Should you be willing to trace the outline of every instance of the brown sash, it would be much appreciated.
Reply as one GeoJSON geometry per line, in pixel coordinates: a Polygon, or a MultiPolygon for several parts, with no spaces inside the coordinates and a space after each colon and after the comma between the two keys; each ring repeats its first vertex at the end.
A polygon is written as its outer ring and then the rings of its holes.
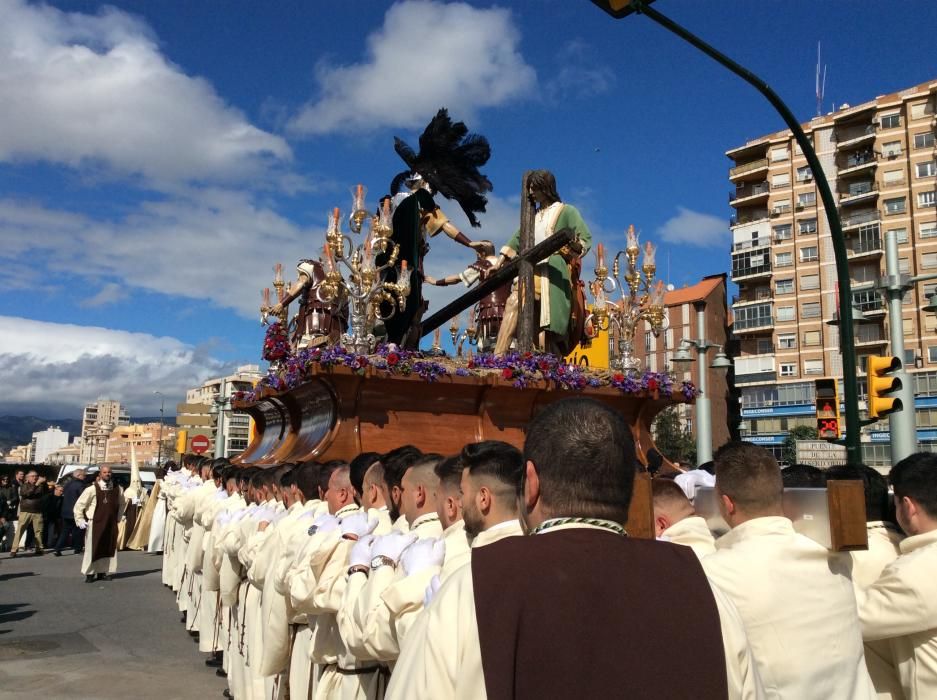
{"type": "Polygon", "coordinates": [[[96,498],[95,509],[92,519],[92,561],[114,557],[117,549],[118,533],[118,511],[120,494],[119,487],[115,485],[108,491],[100,489],[96,480],[94,484],[96,498]]]}
{"type": "Polygon", "coordinates": [[[611,698],[724,699],[727,695],[724,650],[717,607],[701,566],[690,548],[651,540],[632,539],[597,529],[575,528],[504,540],[473,550],[471,566],[484,677],[488,700],[530,700],[544,698],[611,698]]]}

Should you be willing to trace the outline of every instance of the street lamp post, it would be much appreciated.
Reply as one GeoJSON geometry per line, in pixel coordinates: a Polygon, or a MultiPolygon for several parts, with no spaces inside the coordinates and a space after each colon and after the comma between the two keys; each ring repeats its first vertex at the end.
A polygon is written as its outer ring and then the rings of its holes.
{"type": "MultiPolygon", "coordinates": [[[[829,226],[834,253],[839,289],[839,305],[844,328],[852,327],[852,298],[846,245],[835,201],[821,164],[813,147],[793,113],[766,82],[650,6],[654,0],[592,0],[592,2],[618,20],[632,14],[643,14],[703,52],[757,89],[773,106],[789,128],[807,160],[815,179],[829,226]]],[[[847,462],[851,464],[861,464],[860,439],[860,425],[858,405],[858,391],[855,381],[843,381],[847,432],[845,438],[847,462]]],[[[850,379],[857,376],[854,336],[849,333],[840,333],[840,344],[844,377],[850,379]]]]}
{"type": "Polygon", "coordinates": [[[154,395],[158,395],[160,398],[160,424],[158,438],[158,450],[157,467],[161,466],[162,437],[163,433],[164,411],[164,397],[162,393],[158,391],[153,391],[154,395]]]}
{"type": "Polygon", "coordinates": [[[682,339],[680,348],[674,353],[673,363],[690,363],[693,359],[688,349],[695,347],[697,351],[698,369],[698,383],[699,395],[695,400],[697,465],[712,461],[712,433],[711,400],[708,394],[708,369],[726,369],[732,364],[723,351],[722,346],[712,343],[705,338],[705,302],[698,302],[696,306],[697,318],[697,339],[682,339]],[[710,348],[720,348],[712,364],[707,367],[706,354],[710,348]]]}

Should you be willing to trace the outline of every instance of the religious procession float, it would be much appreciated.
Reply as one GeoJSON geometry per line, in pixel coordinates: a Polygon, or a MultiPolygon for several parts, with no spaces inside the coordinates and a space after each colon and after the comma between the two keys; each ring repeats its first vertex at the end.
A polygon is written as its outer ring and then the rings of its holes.
{"type": "Polygon", "coordinates": [[[480,170],[490,156],[489,144],[441,109],[421,134],[418,152],[397,138],[394,147],[407,166],[372,210],[366,203],[366,187],[355,186],[347,219],[337,208],[330,213],[323,247],[317,257],[298,261],[296,283],[285,282],[281,264],[276,264],[272,290],[263,289],[262,322],[267,325],[262,357],[270,363],[268,375],[250,393],[235,396],[235,408],[251,415],[255,423],[253,439],[238,461],[258,465],[307,460],[349,459],[363,451],[381,452],[409,443],[429,452],[454,453],[469,441],[496,439],[522,446],[526,424],[542,406],[577,393],[598,399],[617,410],[631,426],[642,462],[656,451],[650,430],[653,417],[672,403],[693,401],[698,390],[690,383],[678,381],[668,372],[646,371],[634,354],[633,338],[641,325],[657,335],[665,328],[664,283],[657,279],[653,244],[639,245],[638,234],[629,226],[625,249],[608,258],[602,244],[593,245],[591,234],[574,206],[561,202],[552,173],[530,170],[523,176],[520,224],[516,233],[499,251],[491,241],[471,241],[437,206],[438,195],[457,203],[475,228],[492,186],[480,170]],[[437,281],[423,273],[429,241],[440,233],[472,250],[477,258],[466,270],[437,281]],[[424,285],[464,284],[470,291],[428,317],[424,285]],[[602,367],[581,361],[587,347],[612,343],[618,352],[602,367]],[[454,349],[448,354],[441,349],[441,332],[446,326],[454,349]],[[593,261],[594,279],[581,280],[582,268],[593,261]],[[434,337],[431,349],[419,350],[421,338],[434,337]]]}

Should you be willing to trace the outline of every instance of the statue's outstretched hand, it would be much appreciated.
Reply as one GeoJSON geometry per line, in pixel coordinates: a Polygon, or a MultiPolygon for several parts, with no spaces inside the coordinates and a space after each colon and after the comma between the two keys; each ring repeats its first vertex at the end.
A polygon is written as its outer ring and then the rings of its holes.
{"type": "Polygon", "coordinates": [[[423,279],[426,284],[434,285],[434,286],[439,284],[437,280],[434,278],[430,276],[426,275],[424,275],[423,279]]]}

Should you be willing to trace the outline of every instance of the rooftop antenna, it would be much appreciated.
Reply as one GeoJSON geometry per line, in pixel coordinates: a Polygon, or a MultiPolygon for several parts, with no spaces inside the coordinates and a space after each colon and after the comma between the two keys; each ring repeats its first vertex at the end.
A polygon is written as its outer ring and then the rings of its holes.
{"type": "Polygon", "coordinates": [[[818,117],[822,115],[822,105],[825,93],[826,73],[827,66],[823,65],[822,70],[822,79],[821,76],[821,45],[819,40],[818,42],[815,87],[817,112],[818,117]]]}

